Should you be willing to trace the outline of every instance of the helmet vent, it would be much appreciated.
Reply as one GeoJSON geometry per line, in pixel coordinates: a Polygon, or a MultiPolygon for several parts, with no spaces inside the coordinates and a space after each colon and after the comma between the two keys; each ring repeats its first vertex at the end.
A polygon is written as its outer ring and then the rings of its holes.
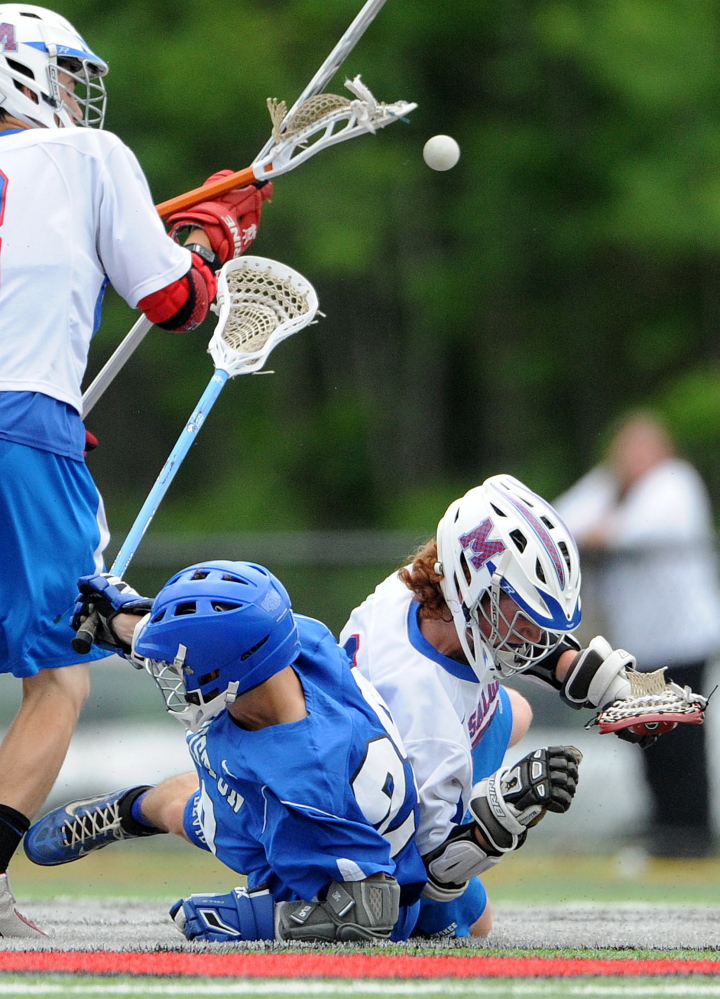
{"type": "Polygon", "coordinates": [[[156,623],[160,621],[165,617],[166,612],[165,608],[152,618],[152,623],[156,623]]]}
{"type": "Polygon", "coordinates": [[[267,635],[252,647],[245,651],[240,657],[240,661],[246,661],[250,657],[257,651],[267,642],[271,635],[267,635]]]}
{"type": "Polygon", "coordinates": [[[536,560],[536,564],[535,569],[537,577],[542,583],[547,583],[546,578],[540,562],[539,560],[536,560]]]}
{"type": "Polygon", "coordinates": [[[205,569],[197,569],[193,574],[191,578],[193,581],[202,580],[206,579],[210,574],[209,570],[205,569]]]}
{"type": "Polygon", "coordinates": [[[501,509],[494,504],[492,502],[490,505],[497,515],[502,517],[506,517],[506,513],[501,509]]]}
{"type": "Polygon", "coordinates": [[[220,673],[220,669],[215,669],[199,677],[198,683],[201,687],[215,680],[219,677],[220,673]]]}
{"type": "Polygon", "coordinates": [[[177,605],[175,609],[175,616],[189,615],[197,612],[197,605],[195,601],[188,601],[177,605]]]}
{"type": "Polygon", "coordinates": [[[566,563],[569,571],[571,569],[571,560],[567,544],[561,540],[557,542],[560,551],[566,563]]]}
{"type": "Polygon", "coordinates": [[[35,78],[34,74],[30,68],[19,62],[9,57],[6,57],[7,64],[16,71],[34,80],[35,78]]]}
{"type": "Polygon", "coordinates": [[[249,585],[246,581],[234,575],[229,574],[225,574],[221,577],[223,581],[233,582],[237,583],[241,585],[249,585]]]}
{"type": "Polygon", "coordinates": [[[548,517],[544,515],[539,518],[545,526],[550,530],[553,530],[555,525],[551,522],[548,517]]]}
{"type": "Polygon", "coordinates": [[[235,610],[243,606],[242,604],[233,602],[220,602],[216,601],[212,603],[213,610],[217,612],[223,612],[228,611],[235,610]]]}
{"type": "Polygon", "coordinates": [[[519,529],[515,529],[510,533],[510,537],[513,541],[515,545],[522,554],[527,546],[527,538],[519,529]]]}

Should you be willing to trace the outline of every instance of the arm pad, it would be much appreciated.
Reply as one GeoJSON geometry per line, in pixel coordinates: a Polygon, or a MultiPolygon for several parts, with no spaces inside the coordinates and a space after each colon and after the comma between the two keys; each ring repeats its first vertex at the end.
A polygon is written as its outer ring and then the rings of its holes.
{"type": "Polygon", "coordinates": [[[525,677],[539,685],[557,691],[562,690],[562,683],[556,676],[555,672],[559,659],[567,651],[581,651],[581,644],[571,635],[567,635],[554,650],[529,668],[522,671],[518,676],[525,677]]]}
{"type": "Polygon", "coordinates": [[[175,332],[186,332],[194,329],[202,323],[206,316],[211,302],[215,296],[217,288],[215,275],[209,265],[196,253],[192,253],[192,266],[186,275],[162,289],[143,298],[138,305],[152,323],[164,329],[175,332]]]}
{"type": "Polygon", "coordinates": [[[475,834],[476,823],[469,823],[454,828],[442,844],[423,857],[427,869],[428,881],[422,893],[422,897],[437,901],[446,902],[458,897],[465,891],[468,882],[471,878],[484,872],[499,862],[503,855],[481,847],[475,834]]]}

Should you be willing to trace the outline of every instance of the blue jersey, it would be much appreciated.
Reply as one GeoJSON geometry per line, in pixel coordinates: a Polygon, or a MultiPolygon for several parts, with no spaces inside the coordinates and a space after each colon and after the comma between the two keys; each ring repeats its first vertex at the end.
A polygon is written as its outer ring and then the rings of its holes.
{"type": "Polygon", "coordinates": [[[185,826],[192,840],[208,848],[231,869],[247,875],[250,887],[266,882],[275,900],[312,899],[333,880],[352,882],[382,871],[395,877],[403,889],[401,903],[408,906],[417,899],[427,876],[414,840],[417,818],[417,795],[412,771],[391,716],[372,686],[353,668],[327,628],[319,622],[296,614],[302,651],[293,665],[303,687],[308,715],[300,721],[250,731],[240,728],[226,710],[186,739],[200,778],[200,790],[187,806],[185,826]]]}

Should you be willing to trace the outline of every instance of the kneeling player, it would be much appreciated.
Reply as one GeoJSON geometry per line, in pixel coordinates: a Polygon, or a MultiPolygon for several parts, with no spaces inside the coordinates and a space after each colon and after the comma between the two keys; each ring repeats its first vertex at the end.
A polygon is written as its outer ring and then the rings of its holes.
{"type": "MultiPolygon", "coordinates": [[[[248,887],[220,895],[194,895],[175,904],[170,913],[187,938],[220,941],[269,939],[311,941],[369,941],[407,938],[414,926],[427,871],[415,843],[417,796],[413,775],[395,725],[375,689],[355,670],[322,623],[292,613],[287,592],[268,570],[248,562],[202,562],[175,575],[151,603],[107,575],[86,577],[75,623],[78,627],[92,604],[102,617],[98,640],[119,649],[148,670],[163,693],[167,708],[189,726],[187,741],[198,774],[182,774],[155,787],[137,786],[54,810],[33,826],[24,843],[29,858],[39,864],[63,864],[118,840],[170,831],[213,853],[232,870],[247,875],[248,887]]],[[[549,770],[543,749],[520,763],[511,780],[488,789],[500,797],[501,817],[491,815],[483,788],[470,803],[478,823],[467,836],[489,848],[482,835],[509,821],[519,836],[557,799],[556,786],[573,789],[578,766],[571,750],[559,750],[550,757],[569,761],[574,777],[562,763],[549,770]]],[[[456,845],[464,860],[471,846],[465,838],[456,845]]]]}

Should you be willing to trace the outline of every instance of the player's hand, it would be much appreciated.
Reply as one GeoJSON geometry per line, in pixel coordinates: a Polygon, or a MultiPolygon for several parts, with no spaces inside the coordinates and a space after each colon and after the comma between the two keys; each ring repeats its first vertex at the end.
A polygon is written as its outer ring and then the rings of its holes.
{"type": "Polygon", "coordinates": [[[524,842],[527,829],[537,824],[548,811],[563,813],[569,809],[577,787],[579,765],[582,759],[580,751],[570,745],[537,750],[529,754],[512,767],[498,771],[473,787],[469,808],[482,835],[493,850],[502,853],[518,849],[524,842]]]}
{"type": "Polygon", "coordinates": [[[132,587],[123,580],[109,573],[99,573],[82,576],[78,581],[79,592],[73,611],[71,625],[75,631],[79,630],[92,613],[96,612],[99,620],[94,643],[102,648],[125,653],[130,650],[130,645],[117,636],[112,626],[113,619],[122,612],[143,617],[152,607],[152,599],[140,596],[132,587]]]}
{"type": "Polygon", "coordinates": [[[629,697],[632,693],[627,671],[636,667],[636,658],[623,649],[614,649],[602,636],[597,636],[575,656],[563,681],[560,696],[573,708],[602,707],[616,700],[629,697]]]}
{"type": "MultiPolygon", "coordinates": [[[[181,231],[194,228],[203,228],[210,242],[211,247],[223,264],[245,252],[255,239],[260,225],[263,202],[270,199],[273,193],[273,185],[268,182],[249,185],[222,195],[171,215],[168,219],[171,237],[177,238],[181,231]]],[[[208,178],[204,186],[231,174],[231,170],[222,170],[208,178]]]]}

